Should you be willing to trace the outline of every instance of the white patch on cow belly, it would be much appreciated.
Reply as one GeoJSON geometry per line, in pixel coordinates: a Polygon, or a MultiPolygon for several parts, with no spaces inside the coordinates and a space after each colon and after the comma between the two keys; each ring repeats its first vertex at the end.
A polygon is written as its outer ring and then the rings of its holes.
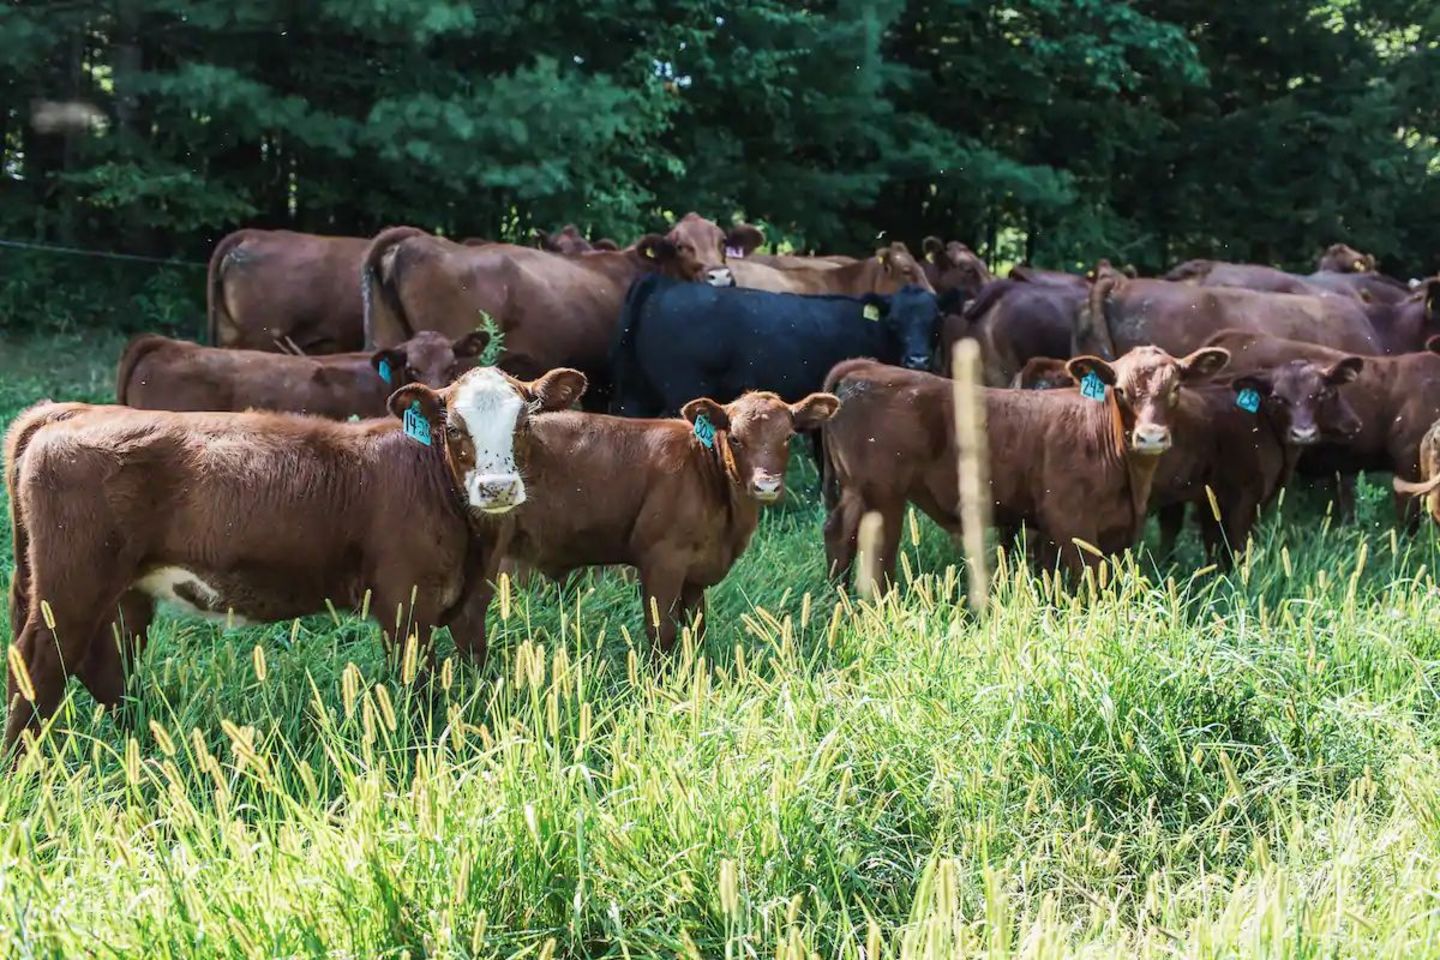
{"type": "Polygon", "coordinates": [[[167,602],[190,614],[209,620],[237,625],[250,625],[249,621],[237,615],[198,607],[179,593],[179,588],[183,585],[189,588],[187,592],[197,594],[212,606],[221,600],[220,593],[192,572],[180,567],[160,567],[147,574],[134,584],[134,588],[158,601],[167,602]]]}

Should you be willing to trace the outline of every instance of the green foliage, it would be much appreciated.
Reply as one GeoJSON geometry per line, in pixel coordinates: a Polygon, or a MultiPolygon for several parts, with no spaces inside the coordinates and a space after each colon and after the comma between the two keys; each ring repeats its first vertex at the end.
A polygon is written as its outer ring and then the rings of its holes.
{"type": "Polygon", "coordinates": [[[570,220],[595,233],[628,238],[694,208],[723,221],[738,215],[766,224],[774,240],[801,247],[860,253],[884,236],[914,241],[931,232],[967,240],[992,257],[1070,266],[1108,255],[1155,271],[1180,258],[1204,254],[1308,268],[1321,248],[1341,238],[1375,254],[1399,276],[1434,272],[1439,241],[1440,16],[1414,0],[1023,0],[997,5],[958,0],[766,0],[731,6],[706,0],[467,4],[448,0],[322,0],[313,4],[156,0],[60,5],[25,0],[0,7],[0,228],[8,235],[199,260],[222,233],[242,224],[361,235],[401,221],[456,235],[519,239],[570,220]],[[32,98],[91,100],[112,119],[99,134],[43,135],[27,123],[32,98]]]}

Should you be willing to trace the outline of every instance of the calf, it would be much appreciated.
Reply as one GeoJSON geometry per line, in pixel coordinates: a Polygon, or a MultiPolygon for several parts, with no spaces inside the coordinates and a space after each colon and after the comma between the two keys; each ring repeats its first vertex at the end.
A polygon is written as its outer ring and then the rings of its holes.
{"type": "Polygon", "coordinates": [[[335,419],[385,416],[387,399],[397,387],[416,381],[438,389],[451,382],[468,368],[485,347],[487,335],[478,331],[453,341],[433,331],[422,331],[397,347],[370,353],[352,353],[314,357],[219,349],[152,335],[134,337],[123,352],[117,371],[117,402],[140,409],[182,411],[228,411],[261,410],[310,414],[335,419]]]}
{"type": "Polygon", "coordinates": [[[1421,439],[1417,453],[1420,477],[1420,482],[1407,481],[1397,476],[1391,481],[1397,495],[1423,498],[1426,511],[1434,522],[1440,525],[1440,420],[1436,420],[1421,439]]]}
{"type": "MultiPolygon", "coordinates": [[[[626,565],[637,568],[643,589],[645,627],[657,651],[672,649],[678,626],[700,609],[705,589],[721,582],[746,548],[757,525],[761,506],[781,498],[792,435],[817,428],[839,407],[833,395],[813,394],[791,405],[771,393],[750,392],[726,406],[704,397],[684,404],[683,419],[643,421],[574,412],[537,418],[527,436],[528,476],[535,503],[517,509],[506,555],[555,578],[585,566],[626,565]]],[[[414,385],[396,394],[400,399],[429,392],[414,385]]]]}
{"type": "MultiPolygon", "coordinates": [[[[1440,338],[1431,338],[1425,352],[1366,358],[1353,379],[1341,388],[1344,398],[1358,418],[1361,427],[1350,436],[1323,436],[1298,464],[1302,475],[1342,479],[1337,491],[1337,509],[1342,517],[1353,517],[1353,476],[1361,470],[1389,471],[1407,483],[1420,481],[1417,451],[1424,435],[1440,414],[1440,338]]],[[[1276,338],[1232,329],[1216,335],[1208,343],[1229,350],[1234,358],[1233,372],[1240,374],[1264,371],[1300,358],[1331,366],[1347,359],[1346,353],[1309,343],[1276,338]]],[[[1410,501],[1396,494],[1396,521],[1405,522],[1410,518],[1410,501]]]]}
{"type": "MultiPolygon", "coordinates": [[[[1023,524],[1039,529],[1039,558],[1049,567],[1059,558],[1073,572],[1096,560],[1074,544],[1079,539],[1108,554],[1133,546],[1143,525],[1153,477],[1172,441],[1171,419],[1187,384],[1217,372],[1229,359],[1224,350],[1204,349],[1179,360],[1155,348],[1140,348],[1111,363],[1092,357],[1073,358],[1068,364],[1071,375],[1082,381],[1092,374],[1099,382],[1086,390],[1100,402],[1073,390],[1023,391],[990,388],[985,391],[991,494],[997,526],[1014,529],[1023,524]]],[[[866,512],[878,511],[884,520],[878,572],[892,579],[904,505],[911,501],[953,535],[959,532],[951,383],[941,378],[860,360],[839,364],[825,381],[844,406],[822,430],[825,461],[826,551],[832,574],[844,577],[853,563],[859,522],[866,512]]]]}
{"type": "Polygon", "coordinates": [[[612,361],[617,412],[629,416],[654,416],[678,412],[687,401],[704,395],[727,403],[750,389],[770,390],[792,403],[820,389],[825,373],[838,361],[863,355],[920,369],[928,365],[939,308],[934,294],[910,286],[891,296],[806,296],[678,283],[657,277],[638,281],[627,297],[612,361]]]}
{"type": "Polygon", "coordinates": [[[40,404],[18,418],[7,435],[5,468],[14,528],[15,569],[10,598],[15,647],[32,688],[26,690],[13,670],[8,679],[5,748],[54,712],[68,673],[76,674],[101,704],[115,704],[123,688],[124,663],[147,629],[156,599],[168,600],[201,615],[245,621],[285,620],[339,606],[368,609],[399,638],[448,625],[461,652],[479,660],[484,656],[484,616],[507,512],[526,501],[522,444],[515,441],[549,410],[568,407],[585,387],[575,370],[555,370],[530,384],[482,367],[438,394],[421,387],[406,388],[390,404],[396,418],[350,424],[270,413],[172,413],[79,404],[40,404]],[[116,645],[117,628],[133,639],[116,645]]]}
{"type": "Polygon", "coordinates": [[[1356,379],[1365,361],[1352,355],[1329,364],[1295,360],[1275,368],[1235,378],[1228,384],[1205,385],[1184,393],[1173,414],[1179,442],[1157,469],[1151,498],[1160,515],[1163,553],[1171,552],[1188,504],[1195,503],[1208,559],[1226,564],[1231,553],[1244,549],[1262,507],[1272,502],[1292,475],[1302,451],[1317,444],[1323,437],[1350,437],[1359,431],[1362,423],[1337,388],[1356,379]]]}

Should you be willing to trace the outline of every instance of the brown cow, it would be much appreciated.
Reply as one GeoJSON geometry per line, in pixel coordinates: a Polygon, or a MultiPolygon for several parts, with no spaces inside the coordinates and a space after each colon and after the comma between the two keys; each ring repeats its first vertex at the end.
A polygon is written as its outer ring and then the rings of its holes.
{"type": "Polygon", "coordinates": [[[292,344],[305,353],[318,354],[361,350],[364,345],[364,315],[360,285],[360,268],[370,241],[363,238],[320,236],[293,232],[246,229],[228,235],[217,244],[209,263],[207,290],[207,323],[210,343],[219,347],[285,352],[292,344]]]}
{"type": "Polygon", "coordinates": [[[1019,282],[1048,286],[1056,286],[1074,290],[1087,291],[1093,278],[1073,273],[1043,269],[1021,264],[1014,266],[1009,273],[1008,279],[1019,282]]]}
{"type": "MultiPolygon", "coordinates": [[[[638,569],[643,590],[645,629],[660,652],[672,649],[678,627],[700,609],[705,588],[720,583],[745,549],[755,530],[761,506],[781,497],[792,435],[817,428],[839,405],[833,396],[814,393],[791,405],[770,393],[751,392],[724,406],[704,397],[685,404],[683,419],[639,420],[573,412],[536,419],[526,436],[526,476],[534,503],[516,510],[513,538],[505,546],[507,556],[556,578],[586,566],[627,565],[638,569]],[[656,625],[650,604],[652,599],[661,621],[656,625]]],[[[397,392],[397,403],[429,394],[425,387],[411,386],[397,392]]]]}
{"type": "Polygon", "coordinates": [[[1321,344],[1349,353],[1374,355],[1405,348],[1376,327],[1361,305],[1342,297],[1313,297],[1266,293],[1236,288],[1202,287],[1162,280],[1129,279],[1112,269],[1100,269],[1086,303],[1077,316],[1072,352],[1113,356],[1140,345],[1152,344],[1178,355],[1198,348],[1222,329],[1242,329],[1321,344]]]}
{"type": "Polygon", "coordinates": [[[1068,367],[1068,360],[1048,357],[1031,357],[1010,384],[1011,389],[1040,390],[1061,389],[1077,386],[1077,382],[1071,374],[1068,367]]]}
{"type": "Polygon", "coordinates": [[[903,243],[895,242],[878,250],[875,257],[837,265],[830,263],[779,268],[751,260],[732,261],[728,267],[736,286],[782,293],[817,295],[863,296],[868,293],[890,295],[910,284],[934,292],[922,266],[903,243]]]}
{"type": "MultiPolygon", "coordinates": [[[[1424,434],[1440,416],[1440,355],[1427,351],[1388,357],[1367,357],[1355,380],[1341,388],[1345,400],[1358,416],[1361,427],[1352,437],[1328,437],[1301,460],[1300,473],[1318,477],[1350,476],[1362,470],[1389,471],[1404,481],[1418,482],[1421,474],[1416,454],[1424,434]]],[[[1344,353],[1309,343],[1257,335],[1248,331],[1224,331],[1209,342],[1232,352],[1232,373],[1241,374],[1267,370],[1298,359],[1333,365],[1348,358],[1344,353]]],[[[1343,518],[1353,517],[1353,484],[1343,482],[1337,492],[1337,509],[1343,518]]],[[[1410,503],[1398,496],[1395,503],[1397,520],[1405,521],[1410,503]]],[[[1440,347],[1440,342],[1432,339],[1430,348],[1440,347]]]]}
{"type": "Polygon", "coordinates": [[[1306,296],[1328,296],[1332,291],[1320,285],[1311,283],[1305,278],[1270,266],[1199,259],[1182,262],[1163,276],[1166,281],[1187,283],[1207,287],[1228,287],[1306,296]]]}
{"type": "Polygon", "coordinates": [[[982,259],[966,245],[958,241],[943,242],[939,237],[929,236],[921,242],[925,258],[924,271],[936,293],[945,293],[952,290],[959,290],[966,301],[976,297],[985,285],[995,279],[982,259]]]}
{"type": "Polygon", "coordinates": [[[596,251],[615,251],[620,249],[617,243],[610,239],[602,239],[591,242],[584,236],[575,224],[567,224],[560,231],[549,233],[538,229],[534,231],[535,244],[539,249],[567,255],[576,255],[596,251]]]}
{"type": "Polygon", "coordinates": [[[1330,246],[1320,257],[1317,264],[1317,271],[1322,272],[1349,273],[1368,273],[1377,271],[1376,258],[1372,255],[1362,253],[1343,243],[1338,243],[1330,246]]]}
{"type": "MultiPolygon", "coordinates": [[[[1133,546],[1142,528],[1154,472],[1172,443],[1170,418],[1186,384],[1215,373],[1227,362],[1224,350],[1206,349],[1178,360],[1155,348],[1141,348],[1111,363],[1090,356],[1070,360],[1070,373],[1081,381],[1092,372],[1106,387],[1099,403],[1074,391],[985,390],[991,493],[997,526],[1014,530],[1023,524],[1039,529],[1039,555],[1047,568],[1060,558],[1072,572],[1097,560],[1074,544],[1077,538],[1109,555],[1133,546]]],[[[822,428],[827,556],[832,574],[843,577],[853,564],[859,520],[870,511],[879,511],[883,520],[878,572],[892,579],[905,503],[912,502],[951,534],[959,533],[952,383],[932,375],[859,360],[836,365],[825,384],[843,403],[839,413],[822,428]]]]}
{"type": "Polygon", "coordinates": [[[1425,511],[1435,523],[1440,524],[1440,420],[1436,420],[1421,439],[1417,453],[1420,477],[1418,482],[1407,481],[1397,476],[1393,478],[1392,484],[1396,494],[1424,499],[1425,511]]]}
{"type": "Polygon", "coordinates": [[[349,424],[273,413],[171,413],[77,404],[40,404],[19,417],[7,434],[5,466],[15,532],[16,569],[11,592],[12,626],[31,689],[10,673],[5,748],[53,713],[60,701],[67,673],[75,673],[102,704],[117,702],[132,643],[116,644],[116,631],[143,638],[157,600],[166,600],[205,616],[242,621],[276,621],[323,611],[330,604],[369,611],[398,638],[449,625],[459,651],[478,660],[484,656],[484,621],[506,512],[526,501],[521,436],[548,410],[568,407],[585,386],[578,371],[555,370],[534,383],[513,382],[492,368],[480,368],[439,394],[404,395],[391,406],[397,418],[349,424]]]}
{"type": "Polygon", "coordinates": [[[1227,384],[1203,385],[1185,394],[1173,413],[1176,432],[1186,440],[1162,461],[1155,477],[1150,501],[1160,515],[1163,553],[1171,553],[1188,504],[1195,504],[1208,559],[1227,565],[1233,552],[1244,550],[1261,508],[1273,502],[1294,471],[1300,454],[1326,437],[1353,436],[1361,427],[1359,418],[1336,388],[1355,379],[1365,361],[1352,355],[1328,364],[1299,360],[1236,378],[1227,384]],[[1213,493],[1220,514],[1218,521],[1209,499],[1213,493]],[[1253,411],[1241,405],[1248,402],[1257,405],[1253,411]]]}
{"type": "Polygon", "coordinates": [[[1085,300],[1085,288],[1060,285],[996,279],[985,286],[978,297],[967,304],[962,314],[949,314],[944,317],[941,333],[941,359],[947,370],[954,342],[966,337],[975,338],[980,344],[985,384],[994,387],[1009,387],[1030,359],[1037,357],[1068,358],[1071,354],[1071,340],[1076,316],[1085,300]]]}
{"type": "Polygon", "coordinates": [[[673,246],[682,271],[689,278],[703,278],[715,285],[730,285],[728,281],[722,281],[723,268],[733,260],[742,260],[759,248],[765,241],[763,230],[748,224],[738,224],[727,230],[721,228],[714,222],[692,211],[675,223],[665,237],[673,246]]]}
{"type": "Polygon", "coordinates": [[[613,252],[596,251],[579,256],[567,256],[506,244],[468,248],[411,228],[395,228],[377,236],[365,261],[367,339],[377,348],[392,347],[427,329],[455,339],[473,330],[485,314],[491,317],[505,337],[498,365],[516,376],[529,377],[560,366],[579,368],[596,381],[586,404],[604,406],[611,346],[626,293],[635,279],[654,270],[688,280],[672,243],[657,236],[644,237],[634,248],[613,252]]]}
{"type": "Polygon", "coordinates": [[[416,381],[439,389],[459,377],[482,352],[488,335],[475,331],[455,341],[431,331],[422,331],[398,347],[371,353],[350,353],[316,357],[284,355],[245,350],[224,350],[153,335],[141,335],[131,340],[120,359],[117,375],[117,403],[141,409],[181,411],[228,411],[261,410],[310,414],[334,419],[386,416],[388,396],[398,387],[416,381]]]}

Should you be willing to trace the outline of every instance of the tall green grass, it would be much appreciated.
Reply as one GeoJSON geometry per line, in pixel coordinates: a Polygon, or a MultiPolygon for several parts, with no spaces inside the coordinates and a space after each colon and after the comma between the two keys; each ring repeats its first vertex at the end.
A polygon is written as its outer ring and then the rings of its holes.
{"type": "MultiPolygon", "coordinates": [[[[40,752],[0,783],[0,956],[351,956],[1034,957],[1429,956],[1440,952],[1439,598],[1431,536],[1391,537],[1380,491],[1369,489],[1358,528],[1334,528],[1315,497],[1294,493],[1259,530],[1251,561],[1226,576],[1200,571],[1193,537],[1174,566],[1143,554],[1068,592],[1002,565],[986,622],[968,611],[954,548],[926,522],[907,530],[901,587],[872,605],[839,597],[825,583],[813,470],[797,462],[787,503],[767,512],[754,545],[711,601],[709,634],[658,671],[647,665],[636,586],[613,575],[586,574],[563,586],[537,582],[492,616],[492,662],[480,673],[453,661],[424,682],[383,658],[375,627],[345,616],[238,630],[163,616],[121,712],[101,713],[78,687],[40,752]]],[[[0,389],[5,417],[32,397],[67,385],[7,379],[0,389]]],[[[104,396],[103,381],[66,371],[74,395],[104,396]]]]}

